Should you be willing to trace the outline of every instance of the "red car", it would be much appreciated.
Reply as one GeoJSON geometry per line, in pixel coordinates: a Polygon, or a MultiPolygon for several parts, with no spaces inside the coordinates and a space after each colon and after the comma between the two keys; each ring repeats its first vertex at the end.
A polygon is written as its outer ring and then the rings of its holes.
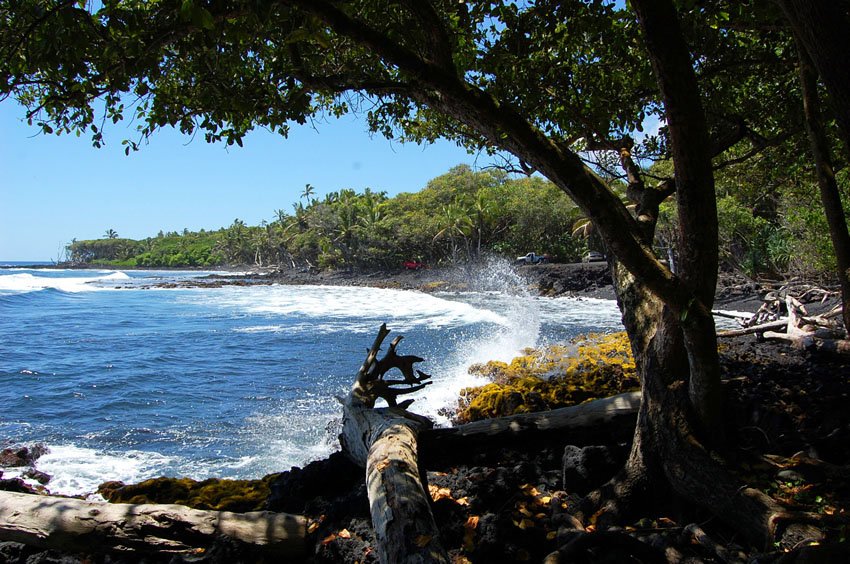
{"type": "Polygon", "coordinates": [[[404,268],[408,270],[419,270],[425,268],[425,264],[417,261],[412,260],[408,260],[403,263],[404,268]]]}

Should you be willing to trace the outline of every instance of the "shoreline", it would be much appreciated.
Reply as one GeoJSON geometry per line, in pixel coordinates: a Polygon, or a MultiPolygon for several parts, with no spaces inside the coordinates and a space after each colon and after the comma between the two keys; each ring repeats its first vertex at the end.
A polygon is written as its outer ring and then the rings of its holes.
{"type": "MultiPolygon", "coordinates": [[[[388,269],[365,271],[351,271],[321,270],[314,268],[293,268],[277,266],[233,265],[209,267],[123,267],[108,265],[76,264],[60,264],[4,265],[3,268],[42,270],[111,270],[120,271],[207,272],[211,274],[190,280],[153,284],[148,287],[167,288],[214,288],[226,286],[281,285],[357,286],[420,291],[424,293],[502,290],[507,286],[541,297],[580,297],[612,300],[616,298],[607,262],[577,263],[552,263],[536,265],[519,265],[497,260],[486,260],[456,266],[427,268],[418,270],[388,269]],[[490,278],[489,283],[481,281],[490,278]]],[[[762,305],[762,298],[769,290],[764,283],[751,280],[739,274],[720,272],[713,309],[730,310],[754,313],[762,305]]]]}

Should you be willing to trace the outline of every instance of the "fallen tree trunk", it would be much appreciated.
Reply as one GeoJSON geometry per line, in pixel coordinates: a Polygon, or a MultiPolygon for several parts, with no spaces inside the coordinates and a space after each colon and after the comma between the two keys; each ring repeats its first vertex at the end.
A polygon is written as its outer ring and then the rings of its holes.
{"type": "Polygon", "coordinates": [[[828,328],[822,328],[816,325],[815,318],[808,318],[805,308],[798,300],[789,295],[785,297],[788,314],[785,325],[786,333],[770,331],[764,333],[764,339],[770,339],[787,341],[800,350],[816,350],[836,354],[850,354],[850,340],[835,338],[835,332],[828,328]]]}
{"type": "Polygon", "coordinates": [[[420,436],[421,457],[430,464],[437,462],[447,464],[468,458],[470,452],[481,452],[493,446],[521,445],[531,448],[554,439],[560,442],[579,445],[601,444],[616,441],[627,441],[631,438],[640,404],[641,393],[636,391],[543,412],[526,413],[472,422],[454,427],[423,430],[420,436]]]}
{"type": "Polygon", "coordinates": [[[278,558],[294,559],[305,556],[305,517],[269,512],[234,513],[225,511],[208,511],[167,504],[116,504],[0,491],[0,540],[18,542],[41,548],[88,553],[95,551],[130,551],[142,553],[195,553],[212,548],[218,542],[226,539],[239,545],[240,553],[265,559],[278,558]]]}
{"type": "Polygon", "coordinates": [[[769,330],[781,328],[787,325],[787,319],[781,319],[761,324],[740,329],[726,330],[717,332],[717,338],[739,336],[750,334],[763,333],[769,330]]]}
{"type": "Polygon", "coordinates": [[[366,468],[366,482],[372,520],[376,538],[376,553],[381,562],[449,563],[449,558],[441,542],[436,524],[430,508],[430,500],[419,464],[417,436],[421,430],[433,425],[428,419],[405,411],[411,400],[396,406],[396,396],[423,388],[429,376],[420,372],[413,377],[412,363],[421,360],[417,357],[402,357],[394,353],[401,336],[394,339],[385,358],[378,360],[377,355],[384,339],[390,332],[383,324],[359,372],[351,393],[343,401],[343,429],[340,439],[344,452],[356,463],[366,468]],[[384,380],[384,375],[392,368],[401,369],[405,380],[395,381],[384,380]],[[377,398],[384,398],[390,407],[374,409],[377,398]]]}

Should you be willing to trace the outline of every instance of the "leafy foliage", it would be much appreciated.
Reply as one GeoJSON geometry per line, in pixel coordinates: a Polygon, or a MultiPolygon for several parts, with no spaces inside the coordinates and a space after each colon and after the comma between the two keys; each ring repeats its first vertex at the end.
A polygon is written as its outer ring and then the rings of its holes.
{"type": "Polygon", "coordinates": [[[584,241],[570,235],[569,227],[578,215],[578,209],[552,184],[537,177],[516,179],[500,171],[473,171],[467,166],[461,165],[434,179],[421,191],[389,198],[384,192],[340,190],[316,199],[311,185],[290,213],[277,209],[275,220],[250,227],[237,218],[229,227],[213,231],[170,233],[138,241],[116,238],[74,241],[68,248],[69,259],[74,262],[146,267],[207,267],[228,264],[311,266],[330,269],[399,268],[404,261],[414,259],[431,265],[473,260],[486,253],[499,253],[511,256],[535,250],[561,260],[577,260],[584,249],[584,241]]]}

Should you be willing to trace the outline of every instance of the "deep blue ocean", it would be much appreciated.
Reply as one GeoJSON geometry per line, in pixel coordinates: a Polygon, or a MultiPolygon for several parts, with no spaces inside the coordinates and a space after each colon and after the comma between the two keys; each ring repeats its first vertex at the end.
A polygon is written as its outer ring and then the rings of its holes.
{"type": "MultiPolygon", "coordinates": [[[[420,393],[411,410],[448,422],[439,412],[455,405],[459,389],[482,382],[466,372],[469,364],[494,359],[509,361],[526,347],[565,341],[579,332],[620,330],[620,315],[613,300],[529,297],[508,268],[488,267],[470,280],[470,292],[436,294],[356,287],[302,286],[233,286],[218,288],[155,288],[154,284],[210,274],[202,272],[26,269],[7,264],[0,271],[0,447],[43,442],[51,451],[37,462],[37,468],[54,476],[47,489],[55,493],[87,493],[106,480],[138,481],[156,476],[255,478],[321,458],[337,448],[336,432],[341,408],[334,397],[346,394],[381,322],[394,332],[405,336],[398,351],[425,357],[420,369],[432,375],[435,383],[420,393]]],[[[15,474],[13,469],[3,469],[6,478],[15,474]]]]}

